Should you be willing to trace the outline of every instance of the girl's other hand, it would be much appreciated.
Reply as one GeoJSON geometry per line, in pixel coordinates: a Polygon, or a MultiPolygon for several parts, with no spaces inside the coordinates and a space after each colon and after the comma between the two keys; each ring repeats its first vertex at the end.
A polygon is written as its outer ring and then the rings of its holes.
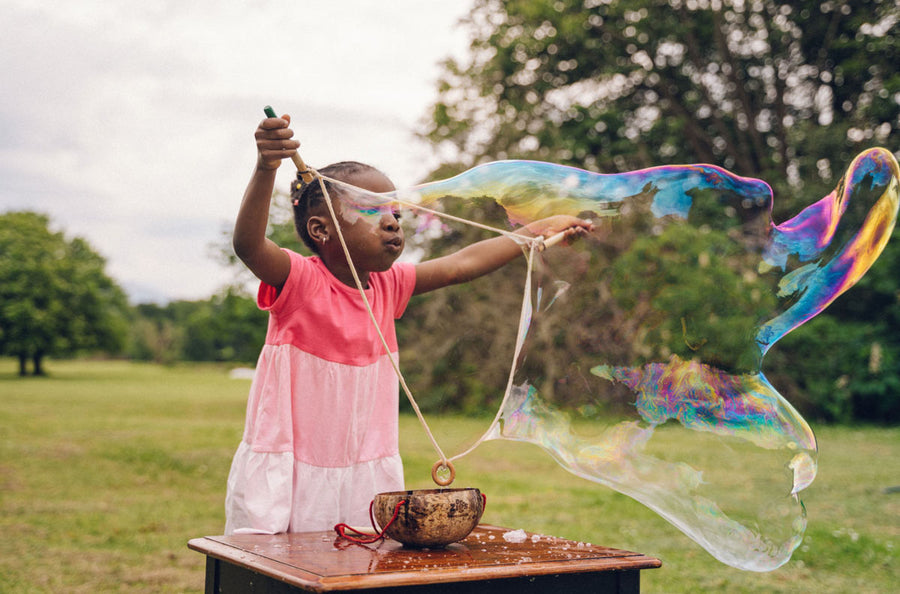
{"type": "Polygon", "coordinates": [[[295,154],[300,145],[299,141],[293,140],[293,131],[290,127],[290,116],[286,114],[279,118],[267,118],[261,121],[255,133],[258,156],[257,169],[275,170],[279,167],[283,159],[290,158],[295,154]]]}
{"type": "Polygon", "coordinates": [[[546,239],[564,231],[566,234],[566,239],[574,239],[590,233],[594,228],[593,222],[566,215],[556,215],[532,223],[526,226],[527,230],[535,235],[543,236],[546,239]]]}

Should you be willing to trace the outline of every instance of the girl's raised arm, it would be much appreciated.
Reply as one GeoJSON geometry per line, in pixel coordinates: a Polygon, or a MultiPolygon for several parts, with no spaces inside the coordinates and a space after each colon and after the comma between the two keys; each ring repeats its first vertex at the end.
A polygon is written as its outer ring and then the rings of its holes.
{"type": "Polygon", "coordinates": [[[244,195],[235,224],[233,235],[233,246],[236,254],[254,275],[262,281],[278,289],[282,287],[290,271],[290,257],[266,236],[269,209],[277,170],[282,160],[296,153],[300,143],[292,138],[293,132],[290,128],[290,117],[286,115],[281,118],[267,118],[261,122],[255,133],[258,155],[256,167],[244,195]]]}

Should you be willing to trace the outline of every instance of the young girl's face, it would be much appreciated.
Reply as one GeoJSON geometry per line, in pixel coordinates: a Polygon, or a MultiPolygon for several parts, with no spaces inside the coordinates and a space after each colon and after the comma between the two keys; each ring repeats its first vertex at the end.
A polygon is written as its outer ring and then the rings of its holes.
{"type": "MultiPolygon", "coordinates": [[[[342,189],[339,195],[341,199],[336,201],[342,232],[355,266],[362,271],[379,272],[388,270],[400,255],[405,245],[403,231],[399,223],[399,216],[395,208],[385,205],[378,208],[367,208],[360,210],[360,205],[373,204],[372,197],[362,196],[357,200],[353,195],[348,195],[352,190],[342,189]]],[[[346,181],[351,185],[376,193],[393,192],[395,188],[392,182],[381,173],[373,170],[358,173],[351,176],[346,181]]]]}

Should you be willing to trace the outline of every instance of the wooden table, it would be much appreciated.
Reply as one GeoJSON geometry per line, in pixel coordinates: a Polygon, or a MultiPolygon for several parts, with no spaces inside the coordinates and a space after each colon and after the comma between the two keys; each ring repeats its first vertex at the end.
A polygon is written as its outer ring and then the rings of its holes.
{"type": "Polygon", "coordinates": [[[206,555],[206,593],[259,592],[269,594],[310,591],[315,592],[346,591],[387,593],[383,588],[418,593],[448,592],[501,593],[639,592],[639,570],[660,567],[660,560],[636,553],[566,540],[561,538],[527,533],[523,542],[509,542],[503,537],[512,530],[481,524],[464,540],[442,549],[409,549],[390,538],[371,545],[359,545],[338,537],[334,532],[293,533],[273,535],[210,536],[191,540],[187,546],[206,555]]]}

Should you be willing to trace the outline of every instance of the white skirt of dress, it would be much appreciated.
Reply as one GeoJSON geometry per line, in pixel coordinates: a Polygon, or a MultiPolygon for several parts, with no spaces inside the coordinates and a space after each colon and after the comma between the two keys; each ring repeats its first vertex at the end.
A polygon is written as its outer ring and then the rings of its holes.
{"type": "Polygon", "coordinates": [[[404,490],[403,467],[399,454],[367,461],[344,467],[317,467],[295,460],[292,452],[254,452],[248,444],[241,442],[234,457],[228,479],[225,504],[226,512],[225,535],[256,533],[267,534],[332,530],[336,524],[345,523],[356,526],[370,526],[369,507],[375,495],[379,493],[404,490]]]}

